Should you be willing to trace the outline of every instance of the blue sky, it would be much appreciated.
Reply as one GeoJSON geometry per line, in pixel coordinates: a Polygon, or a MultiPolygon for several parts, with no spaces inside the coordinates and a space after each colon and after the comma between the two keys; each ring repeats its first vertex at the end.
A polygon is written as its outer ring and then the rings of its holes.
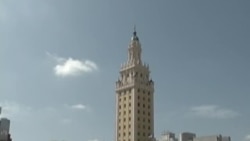
{"type": "Polygon", "coordinates": [[[136,24],[143,51],[143,60],[149,63],[152,77],[155,82],[155,133],[158,138],[162,130],[169,130],[178,134],[183,131],[195,132],[198,136],[215,134],[230,135],[233,140],[243,141],[250,140],[250,102],[250,68],[249,64],[250,30],[250,1],[246,0],[235,1],[231,0],[187,1],[162,0],[154,1],[146,0],[142,1],[136,0],[76,0],[72,1],[66,0],[0,0],[0,74],[1,78],[0,93],[0,104],[3,108],[3,115],[11,119],[11,132],[14,140],[23,141],[31,140],[42,141],[62,140],[71,141],[106,141],[114,140],[115,108],[115,83],[119,75],[120,64],[127,60],[127,47],[132,35],[134,23],[136,24]]]}

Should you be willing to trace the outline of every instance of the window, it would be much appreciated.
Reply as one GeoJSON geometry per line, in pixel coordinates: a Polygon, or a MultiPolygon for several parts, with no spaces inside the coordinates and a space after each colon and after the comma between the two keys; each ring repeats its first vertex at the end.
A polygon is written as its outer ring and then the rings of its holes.
{"type": "Polygon", "coordinates": [[[143,136],[146,136],[145,132],[143,132],[143,136]]]}
{"type": "Polygon", "coordinates": [[[131,105],[131,103],[129,103],[129,108],[131,105]]]}
{"type": "Polygon", "coordinates": [[[143,111],[143,115],[145,115],[145,111],[143,111]]]}
{"type": "Polygon", "coordinates": [[[124,107],[126,107],[126,104],[124,104],[124,107]]]}
{"type": "Polygon", "coordinates": [[[138,99],[140,99],[140,96],[138,96],[138,99]]]}
{"type": "Polygon", "coordinates": [[[126,134],[124,131],[123,135],[125,136],[126,134]]]}
{"type": "Polygon", "coordinates": [[[145,129],[145,125],[143,125],[143,129],[145,129]]]}
{"type": "Polygon", "coordinates": [[[150,98],[148,98],[148,102],[150,102],[150,98]]]}
{"type": "Polygon", "coordinates": [[[120,138],[120,133],[118,135],[120,138]]]}
{"type": "Polygon", "coordinates": [[[131,125],[129,123],[129,128],[131,128],[131,125]]]}
{"type": "Polygon", "coordinates": [[[124,102],[126,99],[126,97],[124,97],[124,102]]]}
{"type": "Polygon", "coordinates": [[[124,116],[126,113],[126,111],[124,111],[124,116]]]}
{"type": "Polygon", "coordinates": [[[150,123],[150,119],[148,119],[148,123],[150,123]]]}
{"type": "Polygon", "coordinates": [[[145,108],[145,104],[143,104],[143,108],[145,108]]]}
{"type": "Polygon", "coordinates": [[[129,115],[131,112],[131,110],[129,110],[129,115]]]}
{"type": "Polygon", "coordinates": [[[143,94],[145,94],[145,90],[143,90],[143,94]]]}
{"type": "Polygon", "coordinates": [[[150,130],[150,126],[148,126],[148,130],[150,130]]]}
{"type": "Polygon", "coordinates": [[[150,105],[148,105],[148,109],[150,109],[150,105]]]}
{"type": "Polygon", "coordinates": [[[143,118],[143,122],[145,122],[145,118],[143,118]]]}
{"type": "Polygon", "coordinates": [[[141,72],[140,76],[143,77],[143,74],[141,72]]]}
{"type": "Polygon", "coordinates": [[[138,132],[138,136],[140,136],[140,132],[138,132]]]}
{"type": "Polygon", "coordinates": [[[138,110],[138,115],[140,112],[140,110],[138,110]]]}
{"type": "Polygon", "coordinates": [[[129,96],[129,99],[131,99],[131,96],[129,96]]]}
{"type": "Polygon", "coordinates": [[[129,132],[129,135],[131,135],[131,132],[129,132]]]}
{"type": "Polygon", "coordinates": [[[129,121],[131,121],[131,117],[129,117],[129,121]]]}
{"type": "Polygon", "coordinates": [[[140,121],[140,117],[138,117],[138,121],[140,121]]]}
{"type": "Polygon", "coordinates": [[[148,95],[150,95],[150,91],[149,90],[148,95]]]}
{"type": "Polygon", "coordinates": [[[119,127],[119,131],[121,129],[120,125],[119,127]]]}
{"type": "Polygon", "coordinates": [[[137,92],[140,92],[140,89],[138,89],[137,92]]]}
{"type": "Polygon", "coordinates": [[[138,107],[140,107],[140,103],[138,103],[138,107]]]}
{"type": "Polygon", "coordinates": [[[148,116],[150,116],[150,112],[148,112],[148,116]]]}
{"type": "Polygon", "coordinates": [[[124,118],[124,121],[126,121],[126,118],[124,118]]]}
{"type": "Polygon", "coordinates": [[[119,109],[121,109],[121,105],[119,105],[119,109]]]}
{"type": "Polygon", "coordinates": [[[145,100],[145,97],[143,97],[143,100],[145,100]]]}

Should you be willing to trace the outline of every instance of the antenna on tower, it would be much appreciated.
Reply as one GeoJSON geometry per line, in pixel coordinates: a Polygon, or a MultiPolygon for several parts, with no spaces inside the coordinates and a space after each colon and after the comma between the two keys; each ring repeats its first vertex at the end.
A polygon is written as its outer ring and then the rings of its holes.
{"type": "Polygon", "coordinates": [[[136,35],[136,25],[134,25],[134,35],[136,35]]]}

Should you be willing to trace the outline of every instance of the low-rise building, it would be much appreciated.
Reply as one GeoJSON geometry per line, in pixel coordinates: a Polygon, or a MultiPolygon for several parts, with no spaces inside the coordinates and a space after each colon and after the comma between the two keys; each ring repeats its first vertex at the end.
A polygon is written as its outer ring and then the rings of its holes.
{"type": "Polygon", "coordinates": [[[220,135],[213,135],[209,136],[203,136],[194,138],[194,140],[192,141],[222,141],[222,136],[220,135]]]}
{"type": "Polygon", "coordinates": [[[193,141],[196,136],[196,134],[194,133],[186,132],[182,132],[179,137],[179,141],[193,141]]]}
{"type": "Polygon", "coordinates": [[[168,132],[164,132],[162,133],[160,138],[159,141],[175,141],[179,140],[175,137],[175,133],[174,133],[167,131],[168,132]]]}

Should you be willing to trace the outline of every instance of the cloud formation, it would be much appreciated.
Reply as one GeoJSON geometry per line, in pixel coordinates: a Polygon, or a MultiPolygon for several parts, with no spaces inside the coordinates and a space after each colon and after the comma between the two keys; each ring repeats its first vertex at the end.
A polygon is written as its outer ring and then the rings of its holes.
{"type": "Polygon", "coordinates": [[[190,113],[195,116],[206,118],[221,119],[235,118],[235,117],[239,116],[239,113],[236,112],[232,110],[228,109],[222,108],[216,105],[200,105],[202,106],[198,106],[190,108],[190,113]]]}
{"type": "Polygon", "coordinates": [[[73,109],[82,110],[86,109],[86,106],[82,104],[75,104],[77,105],[72,105],[71,108],[73,109]]]}
{"type": "Polygon", "coordinates": [[[66,58],[59,57],[55,55],[49,54],[51,53],[46,53],[48,56],[53,57],[54,61],[55,59],[57,63],[55,67],[54,68],[54,72],[56,76],[63,77],[70,76],[74,76],[86,73],[89,73],[98,70],[98,67],[95,62],[88,60],[83,61],[81,60],[74,59],[70,57],[66,59],[66,58]]]}
{"type": "Polygon", "coordinates": [[[101,141],[98,139],[89,139],[91,140],[87,140],[90,141],[101,141]]]}
{"type": "Polygon", "coordinates": [[[78,75],[82,73],[91,72],[97,69],[97,67],[95,63],[88,60],[84,61],[84,62],[79,60],[75,60],[71,58],[68,58],[66,61],[61,64],[57,64],[54,69],[56,75],[59,76],[69,76],[78,75]]]}
{"type": "Polygon", "coordinates": [[[246,141],[250,141],[250,134],[248,135],[246,135],[245,138],[246,141]]]}

